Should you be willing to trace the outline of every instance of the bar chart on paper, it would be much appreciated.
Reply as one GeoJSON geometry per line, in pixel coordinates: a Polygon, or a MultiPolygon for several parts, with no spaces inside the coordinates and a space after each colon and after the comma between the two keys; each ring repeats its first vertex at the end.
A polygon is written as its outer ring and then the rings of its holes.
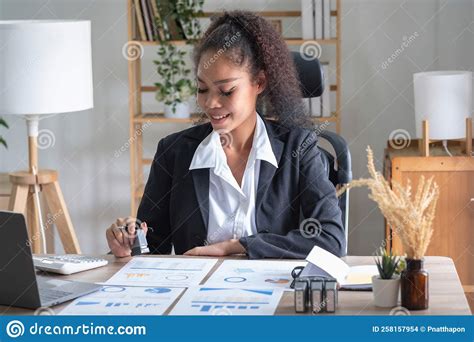
{"type": "Polygon", "coordinates": [[[195,288],[189,288],[181,298],[169,315],[273,315],[281,298],[283,291],[279,289],[252,289],[222,288],[197,287],[195,288]]]}
{"type": "Polygon", "coordinates": [[[183,291],[183,288],[176,288],[154,287],[151,288],[141,287],[106,286],[99,291],[77,299],[65,308],[60,314],[63,315],[162,315],[183,291]]]}
{"type": "Polygon", "coordinates": [[[218,259],[190,258],[157,258],[135,257],[105,283],[107,285],[136,286],[158,286],[185,287],[198,285],[216,263],[218,259]]]}

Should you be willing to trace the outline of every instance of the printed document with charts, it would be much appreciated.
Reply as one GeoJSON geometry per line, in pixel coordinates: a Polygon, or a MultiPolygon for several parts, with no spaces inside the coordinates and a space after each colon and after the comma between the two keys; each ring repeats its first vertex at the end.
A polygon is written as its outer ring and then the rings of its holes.
{"type": "Polygon", "coordinates": [[[271,288],[287,290],[291,290],[290,285],[293,279],[291,275],[293,269],[298,266],[306,266],[307,262],[303,261],[263,260],[225,260],[215,272],[210,277],[204,285],[211,287],[224,287],[253,288],[271,288]]]}
{"type": "Polygon", "coordinates": [[[300,276],[312,276],[331,277],[336,278],[340,286],[340,290],[372,290],[372,276],[379,274],[376,265],[348,266],[342,259],[327,251],[317,246],[315,246],[307,257],[308,264],[301,273],[300,276]]]}
{"type": "Polygon", "coordinates": [[[61,315],[163,315],[183,291],[185,288],[146,287],[104,286],[101,290],[79,298],[70,303],[65,309],[60,312],[61,315]]]}
{"type": "Polygon", "coordinates": [[[216,263],[218,259],[212,258],[174,258],[152,257],[135,257],[130,261],[119,271],[103,284],[105,285],[124,286],[139,286],[154,287],[158,286],[173,287],[187,287],[201,284],[200,283],[216,263]]]}

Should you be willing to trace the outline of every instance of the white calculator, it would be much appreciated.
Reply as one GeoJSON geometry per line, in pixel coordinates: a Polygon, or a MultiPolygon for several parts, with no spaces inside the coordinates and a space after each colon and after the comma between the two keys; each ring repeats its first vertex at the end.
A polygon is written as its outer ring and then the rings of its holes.
{"type": "Polygon", "coordinates": [[[34,265],[38,269],[44,271],[57,273],[66,275],[92,269],[103,266],[108,264],[108,261],[104,259],[88,256],[72,254],[67,254],[65,255],[59,255],[41,256],[37,255],[33,256],[34,265]]]}

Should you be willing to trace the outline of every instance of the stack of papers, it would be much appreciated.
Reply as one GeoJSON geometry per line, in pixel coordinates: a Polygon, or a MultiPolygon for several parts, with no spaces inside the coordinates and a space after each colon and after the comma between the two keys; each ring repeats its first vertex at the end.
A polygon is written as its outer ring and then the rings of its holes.
{"type": "Polygon", "coordinates": [[[60,313],[66,315],[88,315],[92,314],[103,315],[163,315],[182,294],[179,301],[171,311],[171,315],[272,315],[276,311],[283,292],[290,290],[290,285],[293,280],[291,273],[296,266],[304,266],[301,276],[316,276],[336,278],[342,289],[355,290],[371,290],[371,277],[379,272],[375,265],[349,267],[342,259],[316,246],[307,257],[306,261],[254,260],[225,260],[203,285],[201,284],[210,271],[215,265],[218,259],[204,258],[165,258],[135,257],[107,281],[101,290],[75,300],[60,313]]]}
{"type": "Polygon", "coordinates": [[[162,315],[175,301],[186,287],[199,285],[216,263],[218,259],[192,258],[165,258],[135,257],[105,283],[105,287],[99,291],[75,300],[60,313],[66,315],[82,315],[86,314],[109,315],[162,315]]]}
{"type": "Polygon", "coordinates": [[[75,300],[60,313],[66,315],[82,315],[86,314],[109,315],[163,315],[185,290],[184,294],[170,313],[174,315],[271,315],[275,312],[284,290],[288,290],[292,280],[291,272],[295,266],[304,266],[306,262],[226,260],[207,282],[205,287],[199,286],[216,263],[218,259],[192,258],[165,258],[135,257],[104,283],[105,287],[102,290],[75,300]]]}

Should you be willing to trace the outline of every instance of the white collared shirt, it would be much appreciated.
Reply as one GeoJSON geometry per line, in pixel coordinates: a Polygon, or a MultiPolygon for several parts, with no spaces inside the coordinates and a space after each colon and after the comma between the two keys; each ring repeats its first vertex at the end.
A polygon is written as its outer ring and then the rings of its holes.
{"type": "Polygon", "coordinates": [[[265,160],[278,169],[278,164],[275,156],[263,121],[257,112],[257,120],[252,145],[240,187],[227,163],[227,159],[221,144],[219,133],[213,130],[200,144],[196,150],[190,165],[189,169],[210,168],[209,189],[209,219],[207,235],[207,242],[211,244],[234,238],[249,236],[257,233],[255,218],[255,208],[261,160],[265,160]]]}

